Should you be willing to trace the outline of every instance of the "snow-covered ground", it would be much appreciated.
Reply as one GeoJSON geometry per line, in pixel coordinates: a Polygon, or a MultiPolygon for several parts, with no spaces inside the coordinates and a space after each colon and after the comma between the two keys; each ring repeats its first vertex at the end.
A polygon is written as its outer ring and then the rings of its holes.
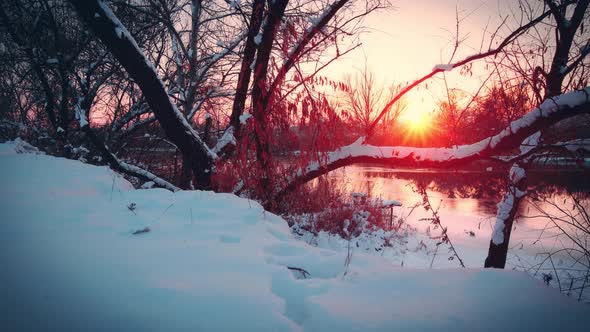
{"type": "Polygon", "coordinates": [[[450,330],[457,331],[488,330],[514,331],[533,330],[581,330],[590,326],[590,307],[576,302],[521,272],[477,269],[410,269],[397,266],[381,256],[354,252],[349,268],[345,268],[346,250],[313,247],[293,238],[287,225],[282,219],[265,211],[255,202],[229,195],[197,191],[170,192],[162,189],[134,190],[128,182],[105,167],[98,167],[36,153],[21,142],[0,144],[0,331],[36,330],[253,330],[335,331],[450,330]],[[305,279],[300,271],[287,268],[303,269],[309,273],[305,279]]]}
{"type": "MultiPolygon", "coordinates": [[[[339,191],[352,193],[363,192],[375,198],[396,198],[404,202],[403,207],[394,207],[394,215],[404,219],[404,229],[409,232],[396,237],[397,246],[384,248],[382,240],[379,244],[379,236],[375,237],[364,235],[354,241],[356,251],[370,252],[383,256],[394,265],[415,268],[455,268],[460,266],[457,259],[450,260],[449,245],[442,244],[437,248],[435,244],[440,241],[441,229],[435,229],[429,220],[433,213],[424,209],[421,205],[423,197],[415,191],[416,186],[405,173],[424,175],[430,173],[444,175],[440,170],[426,169],[415,170],[386,168],[369,165],[356,165],[330,172],[328,178],[339,191]]],[[[549,220],[538,213],[535,204],[564,221],[570,220],[566,214],[576,215],[571,209],[573,201],[568,195],[556,194],[550,200],[568,209],[559,209],[549,204],[528,199],[521,204],[521,217],[517,219],[511,235],[506,268],[525,271],[541,281],[548,277],[550,286],[561,289],[563,293],[590,304],[588,273],[588,262],[578,252],[563,249],[576,247],[562,230],[549,224],[549,220]]],[[[474,198],[450,197],[444,184],[454,181],[457,186],[462,182],[474,181],[473,188],[482,188],[477,178],[481,173],[463,170],[455,170],[438,180],[444,185],[437,189],[436,185],[428,191],[429,199],[438,210],[441,221],[458,254],[468,268],[481,268],[487,255],[497,212],[498,198],[474,198]],[[464,178],[461,180],[453,180],[448,176],[464,178]]],[[[300,239],[314,245],[335,249],[347,248],[347,241],[339,237],[322,234],[318,238],[305,233],[300,239]]],[[[584,234],[565,222],[558,225],[570,235],[579,236],[579,243],[584,243],[584,234]]],[[[587,206],[588,200],[581,203],[587,206]]]]}

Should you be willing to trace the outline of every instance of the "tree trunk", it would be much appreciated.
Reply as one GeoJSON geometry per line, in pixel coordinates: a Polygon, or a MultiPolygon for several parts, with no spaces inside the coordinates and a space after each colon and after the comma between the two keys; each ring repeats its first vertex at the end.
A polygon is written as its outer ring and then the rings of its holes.
{"type": "MultiPolygon", "coordinates": [[[[556,40],[556,49],[552,61],[550,70],[546,77],[546,84],[545,99],[552,98],[561,94],[565,73],[562,68],[567,68],[570,52],[575,34],[583,19],[584,15],[588,8],[590,0],[582,0],[577,3],[570,20],[565,19],[566,12],[565,8],[561,9],[551,1],[545,2],[548,4],[557,23],[556,40]]],[[[511,180],[509,190],[503,200],[504,203],[511,193],[514,201],[507,217],[504,221],[503,238],[502,242],[498,243],[492,238],[490,242],[489,252],[483,267],[503,268],[505,267],[511,231],[519,204],[522,198],[514,194],[520,192],[524,193],[527,188],[526,178],[524,176],[521,181],[515,182],[511,180]]],[[[498,218],[500,218],[501,206],[499,204],[498,218]]],[[[550,126],[545,126],[541,130],[542,132],[550,126]]],[[[521,167],[514,164],[513,167],[521,167]]]]}
{"type": "Polygon", "coordinates": [[[185,156],[183,154],[181,172],[179,184],[182,189],[188,190],[193,189],[192,182],[192,176],[193,174],[191,164],[191,160],[185,156]]]}
{"type": "Polygon", "coordinates": [[[575,35],[579,27],[582,23],[586,12],[590,4],[590,0],[579,0],[569,20],[565,17],[566,13],[565,7],[563,10],[560,9],[550,1],[547,2],[550,6],[557,23],[556,32],[556,47],[549,72],[546,79],[546,90],[545,98],[553,97],[562,93],[562,88],[566,73],[564,70],[567,66],[570,59],[570,53],[575,35]]]}
{"type": "Polygon", "coordinates": [[[273,164],[270,149],[269,139],[271,134],[267,124],[268,118],[268,114],[267,109],[269,104],[268,93],[269,95],[267,76],[270,57],[277,30],[284,15],[288,0],[275,0],[270,6],[265,26],[263,28],[261,41],[258,47],[256,63],[254,75],[254,84],[251,95],[253,110],[253,116],[256,122],[256,129],[254,137],[256,148],[256,157],[261,169],[260,188],[262,193],[268,196],[262,199],[269,199],[272,184],[273,164]]]}
{"type": "Polygon", "coordinates": [[[153,66],[138,47],[133,38],[105,4],[95,0],[70,0],[81,18],[87,23],[125,69],[140,88],[146,100],[163,129],[168,139],[176,145],[184,156],[189,159],[196,181],[198,189],[210,189],[210,182],[211,168],[214,155],[201,140],[170,99],[163,83],[159,78],[153,66]]]}
{"type": "MultiPolygon", "coordinates": [[[[511,182],[505,195],[501,203],[498,205],[497,222],[494,228],[494,233],[490,242],[488,255],[484,263],[484,268],[498,268],[502,269],[505,267],[509,245],[512,227],[521,201],[527,189],[527,183],[526,174],[520,166],[516,165],[512,167],[517,167],[521,169],[524,175],[518,179],[515,183],[511,182]],[[499,223],[503,224],[503,229],[495,229],[499,227],[499,223]],[[502,210],[509,207],[509,211],[502,211],[502,210]],[[502,234],[496,234],[497,231],[502,234]]],[[[510,177],[513,181],[513,176],[511,173],[510,177]]]]}
{"type": "Polygon", "coordinates": [[[237,83],[236,92],[232,107],[232,112],[230,118],[230,125],[234,127],[234,135],[238,137],[241,124],[239,118],[243,113],[252,71],[251,66],[254,60],[256,49],[255,39],[260,30],[264,8],[264,0],[254,0],[246,42],[244,48],[242,61],[237,83]]]}

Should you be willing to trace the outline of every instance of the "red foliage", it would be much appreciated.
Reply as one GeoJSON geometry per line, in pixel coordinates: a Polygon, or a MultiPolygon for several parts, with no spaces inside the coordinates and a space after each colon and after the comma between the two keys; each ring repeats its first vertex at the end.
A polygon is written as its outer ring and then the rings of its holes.
{"type": "Polygon", "coordinates": [[[280,207],[282,212],[291,225],[295,223],[302,223],[301,228],[314,234],[322,231],[338,235],[345,238],[358,236],[362,231],[383,229],[395,231],[400,225],[391,225],[384,210],[381,207],[382,201],[369,199],[361,200],[355,200],[350,198],[349,194],[340,188],[336,187],[334,183],[325,178],[318,178],[315,182],[301,187],[301,189],[290,194],[284,201],[280,207]]]}

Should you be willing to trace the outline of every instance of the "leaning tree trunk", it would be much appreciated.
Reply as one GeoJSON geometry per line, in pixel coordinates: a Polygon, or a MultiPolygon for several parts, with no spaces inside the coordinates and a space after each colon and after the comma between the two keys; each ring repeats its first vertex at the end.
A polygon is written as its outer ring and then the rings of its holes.
{"type": "Polygon", "coordinates": [[[70,0],[80,16],[91,28],[139,86],[146,100],[163,129],[166,135],[179,149],[185,158],[188,158],[199,189],[210,189],[211,167],[215,156],[202,141],[170,99],[163,83],[159,78],[152,64],[138,47],[134,39],[105,3],[95,0],[70,0]]]}

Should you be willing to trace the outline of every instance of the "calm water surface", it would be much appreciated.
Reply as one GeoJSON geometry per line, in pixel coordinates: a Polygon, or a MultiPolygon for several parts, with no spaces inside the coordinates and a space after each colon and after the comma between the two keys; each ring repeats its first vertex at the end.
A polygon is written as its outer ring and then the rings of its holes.
{"type": "MultiPolygon", "coordinates": [[[[420,185],[427,186],[430,200],[433,206],[438,207],[443,225],[448,227],[451,238],[465,248],[482,249],[486,251],[489,242],[498,204],[506,188],[506,171],[457,171],[425,169],[393,169],[368,165],[357,165],[330,172],[327,177],[349,192],[362,192],[374,197],[400,200],[405,206],[396,209],[397,216],[407,216],[407,222],[421,231],[429,227],[428,222],[419,219],[430,217],[430,213],[422,208],[410,209],[416,204],[422,202],[422,197],[414,190],[420,185]]],[[[537,206],[550,213],[561,213],[549,202],[557,202],[559,207],[570,205],[568,191],[584,198],[587,206],[590,189],[590,179],[579,172],[561,171],[553,173],[543,172],[529,172],[529,182],[535,197],[528,197],[520,207],[518,217],[512,233],[511,247],[526,250],[533,254],[555,249],[565,244],[556,227],[548,227],[548,218],[539,217],[537,206]]]]}

